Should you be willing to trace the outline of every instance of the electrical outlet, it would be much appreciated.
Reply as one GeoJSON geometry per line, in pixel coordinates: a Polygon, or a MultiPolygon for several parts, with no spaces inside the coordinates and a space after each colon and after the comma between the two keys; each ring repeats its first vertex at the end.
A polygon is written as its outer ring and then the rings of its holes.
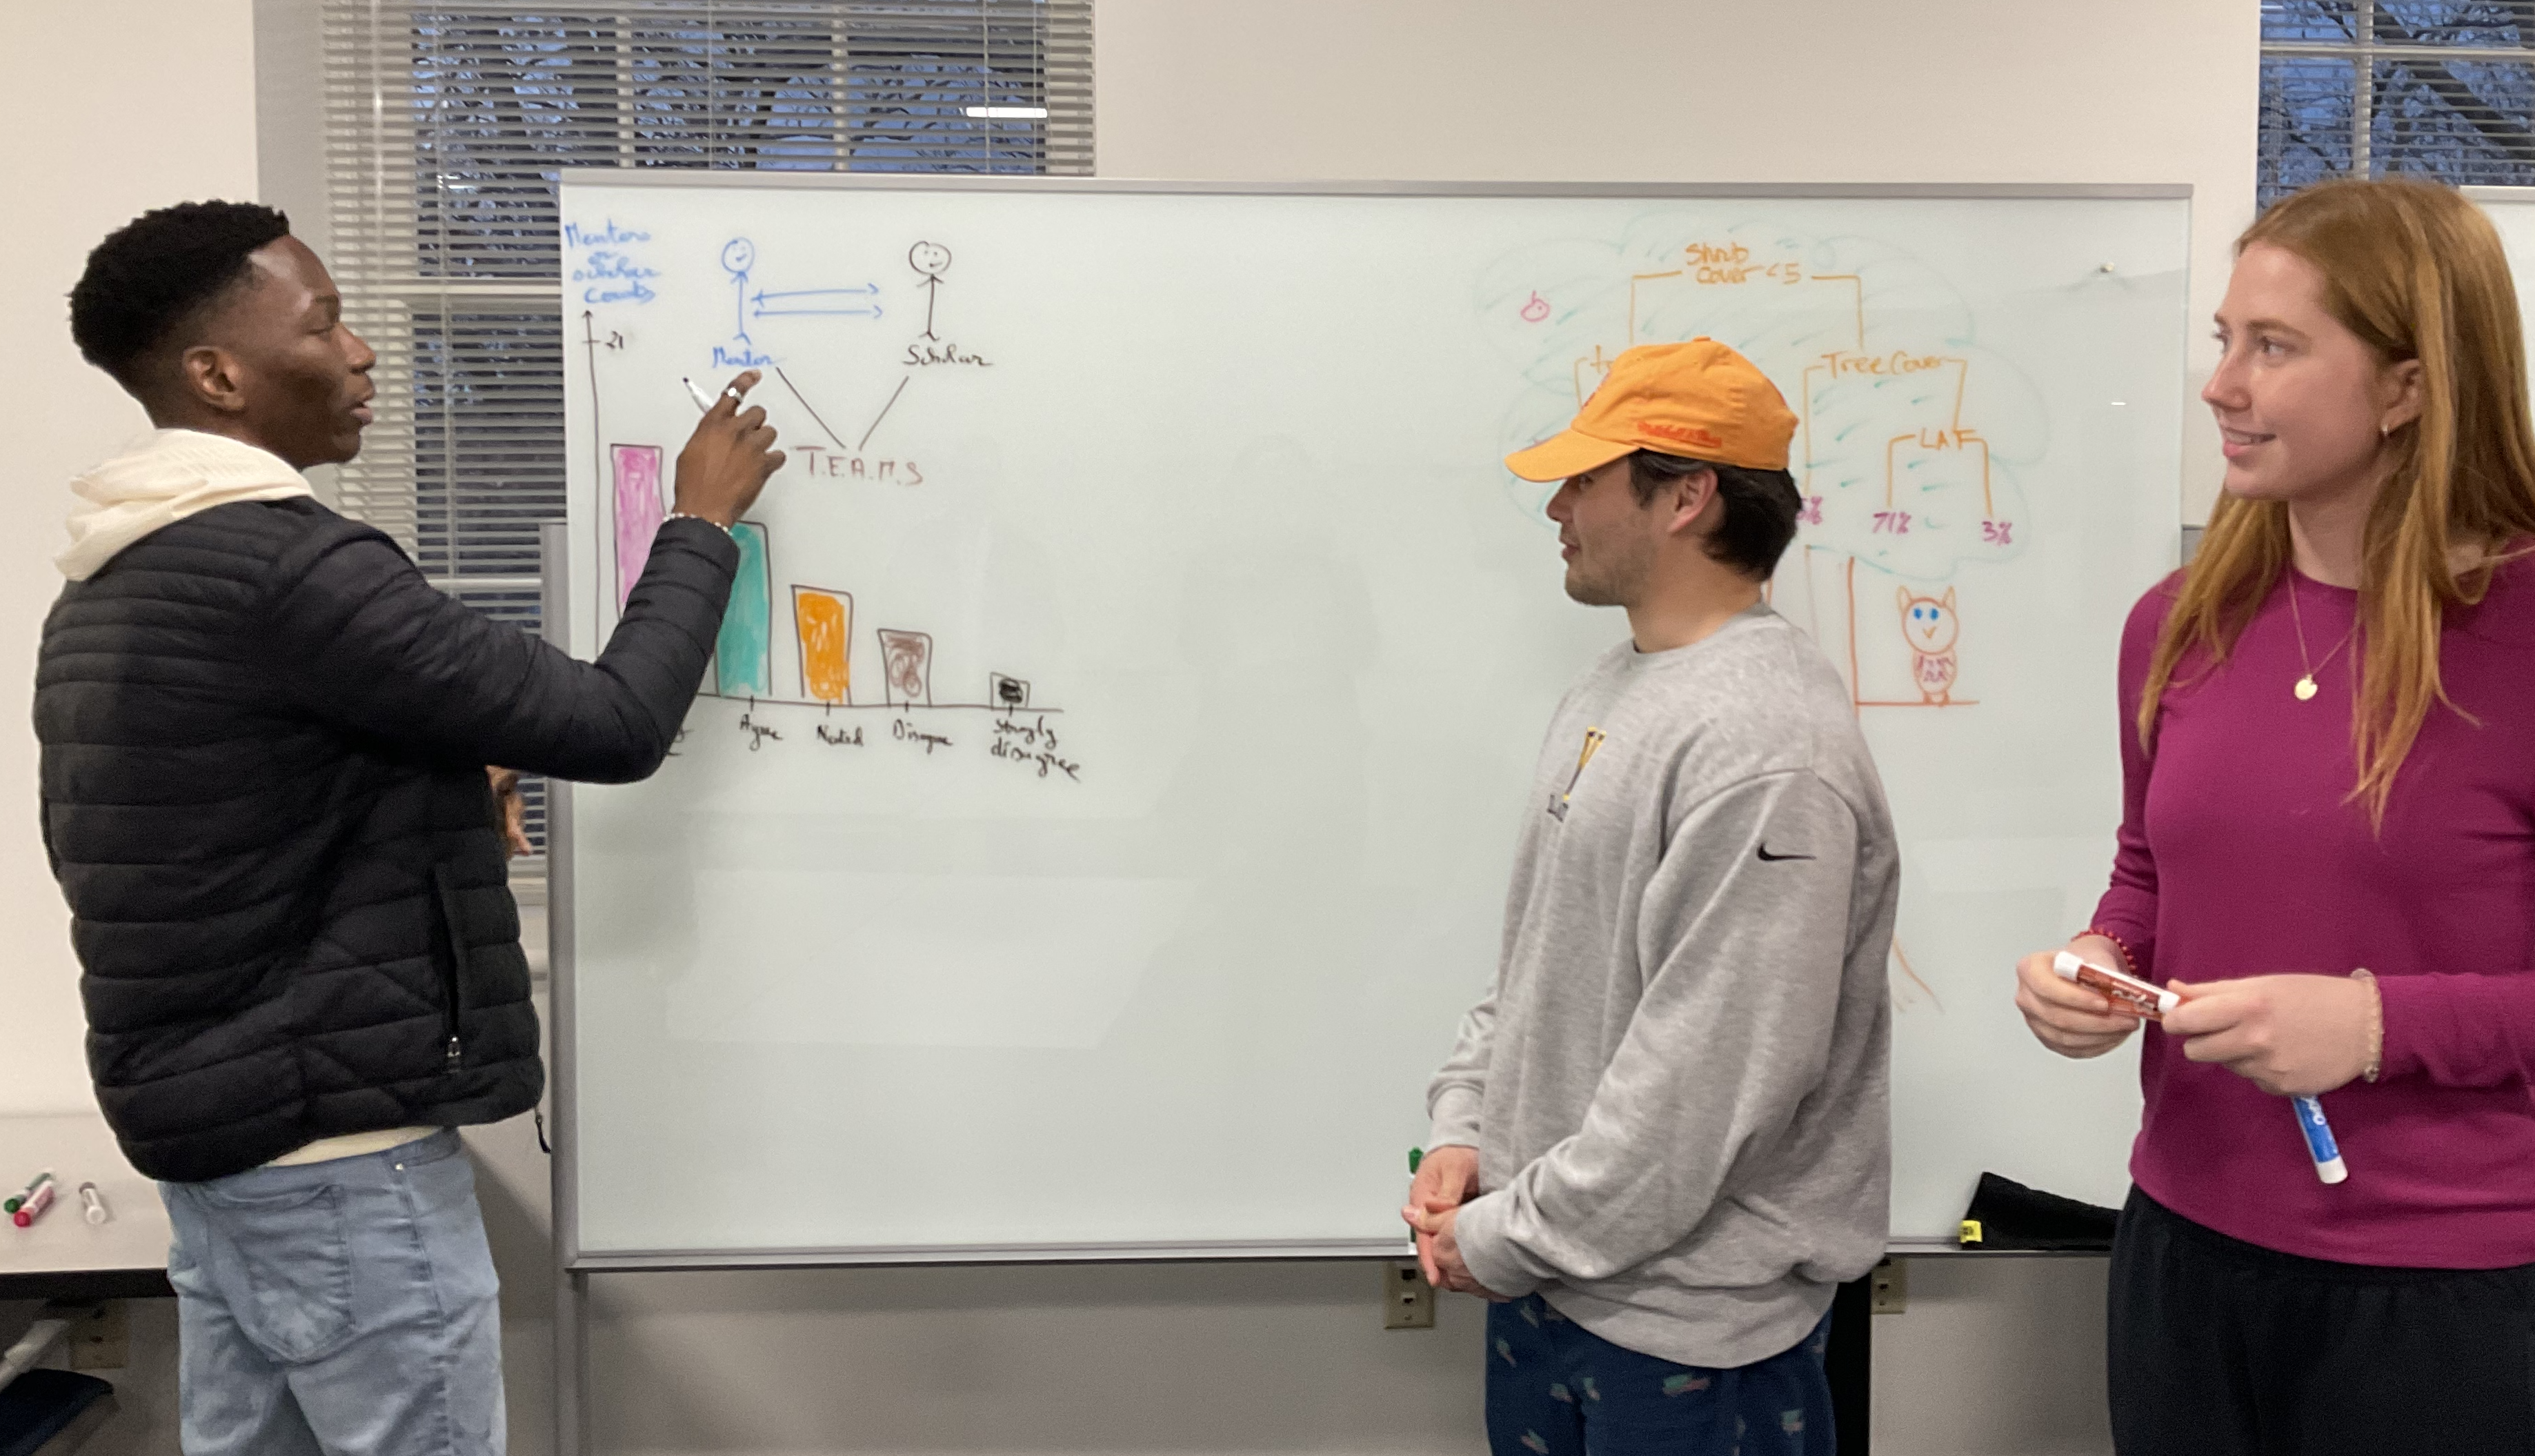
{"type": "Polygon", "coordinates": [[[1871,1311],[1876,1314],[1897,1314],[1907,1311],[1907,1264],[1887,1259],[1873,1269],[1871,1277],[1871,1311]]]}
{"type": "Polygon", "coordinates": [[[125,1368],[129,1364],[129,1330],[125,1304],[117,1300],[92,1305],[55,1305],[50,1312],[73,1321],[66,1338],[70,1366],[76,1370],[111,1370],[125,1368]]]}
{"type": "Polygon", "coordinates": [[[1433,1329],[1436,1320],[1435,1290],[1425,1282],[1420,1266],[1414,1262],[1384,1263],[1382,1270],[1384,1285],[1384,1328],[1389,1329],[1433,1329]]]}

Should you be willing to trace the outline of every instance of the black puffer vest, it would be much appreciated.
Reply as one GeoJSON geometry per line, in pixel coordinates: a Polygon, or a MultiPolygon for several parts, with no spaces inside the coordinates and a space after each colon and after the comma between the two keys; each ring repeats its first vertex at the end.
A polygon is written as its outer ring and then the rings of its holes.
{"type": "Polygon", "coordinates": [[[62,593],[43,630],[35,697],[45,844],[74,916],[92,1071],[101,1108],[136,1168],[159,1180],[200,1181],[250,1169],[316,1138],[389,1127],[490,1122],[531,1108],[543,1091],[537,1023],[484,768],[489,763],[583,780],[625,781],[649,775],[665,757],[711,653],[738,555],[727,535],[692,519],[664,525],[619,628],[597,664],[582,664],[437,592],[388,537],[308,500],[224,505],[157,530],[62,593]]]}

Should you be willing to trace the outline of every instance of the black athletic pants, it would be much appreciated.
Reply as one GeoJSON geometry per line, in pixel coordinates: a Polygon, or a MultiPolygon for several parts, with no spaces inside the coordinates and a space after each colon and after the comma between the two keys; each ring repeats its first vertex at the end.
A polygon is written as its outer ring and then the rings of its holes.
{"type": "Polygon", "coordinates": [[[2321,1261],[2271,1251],[2216,1233],[2168,1210],[2134,1189],[2121,1218],[2109,1271],[2109,1374],[2111,1425],[2121,1456],[2476,1456],[2535,1454],[2535,1264],[2489,1271],[2384,1267],[2321,1261]]]}

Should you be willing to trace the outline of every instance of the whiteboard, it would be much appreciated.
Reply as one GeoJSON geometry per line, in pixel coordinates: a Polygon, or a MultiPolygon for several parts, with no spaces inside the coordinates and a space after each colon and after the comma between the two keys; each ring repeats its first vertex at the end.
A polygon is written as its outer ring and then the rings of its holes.
{"type": "Polygon", "coordinates": [[[682,388],[751,365],[792,456],[749,520],[732,613],[674,758],[644,785],[575,790],[559,875],[558,1062],[568,1257],[584,1268],[708,1262],[1397,1253],[1406,1151],[1424,1135],[1423,1085],[1494,971],[1506,882],[1537,743],[1562,688],[1627,626],[1565,600],[1546,489],[1513,480],[1499,457],[1562,426],[1621,348],[1709,334],[1751,354],[1800,408],[1805,519],[1772,597],[1849,678],[1904,836],[1894,1058],[1895,1237],[1948,1236],[1984,1168],[2081,1198],[2118,1202],[2138,1101],[2129,1059],[2071,1064],[2038,1049],[2010,1006],[2012,961],[2082,927],[2106,878],[2119,804],[2113,671],[2123,614],[2176,559],[2188,198],[2184,189],[1782,192],[1238,188],[1080,181],[570,173],[564,181],[572,645],[594,653],[636,574],[696,407],[682,388]],[[1938,600],[1955,640],[1919,652],[1900,634],[1911,600],[1938,600]]]}

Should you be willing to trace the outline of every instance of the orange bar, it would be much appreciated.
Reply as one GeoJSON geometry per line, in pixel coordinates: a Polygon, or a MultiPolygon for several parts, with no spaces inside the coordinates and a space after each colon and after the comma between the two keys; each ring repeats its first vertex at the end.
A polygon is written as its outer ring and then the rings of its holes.
{"type": "Polygon", "coordinates": [[[804,697],[813,700],[842,705],[850,702],[849,645],[851,638],[852,600],[848,593],[796,585],[793,592],[804,697]]]}

